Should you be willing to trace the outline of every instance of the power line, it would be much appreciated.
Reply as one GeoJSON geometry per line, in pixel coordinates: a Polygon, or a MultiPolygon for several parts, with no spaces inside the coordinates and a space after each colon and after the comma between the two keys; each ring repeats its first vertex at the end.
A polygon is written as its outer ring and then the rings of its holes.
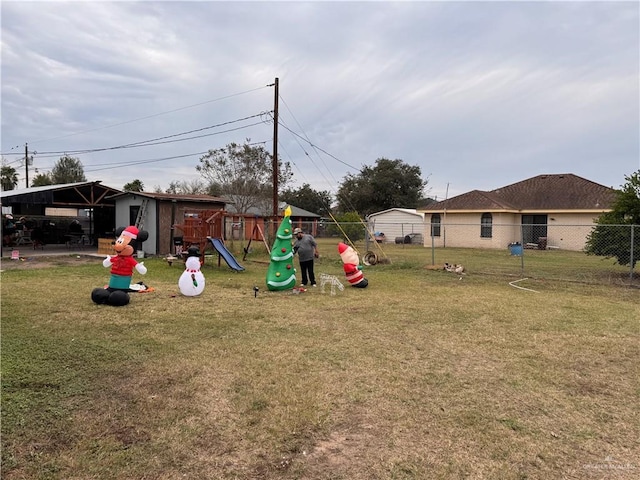
{"type": "MultiPolygon", "coordinates": [[[[10,161],[4,161],[2,162],[3,166],[8,166],[15,163],[22,163],[24,160],[24,155],[23,153],[20,157],[10,161]]],[[[16,154],[11,154],[14,155],[18,155],[16,154]]],[[[2,154],[3,156],[6,154],[2,154]]]]}
{"type": "MultiPolygon", "coordinates": [[[[311,162],[316,168],[324,180],[329,184],[333,186],[336,182],[334,177],[332,175],[333,183],[328,180],[324,175],[322,171],[318,168],[313,160],[297,138],[295,138],[296,142],[301,149],[311,162]]],[[[293,163],[305,182],[310,184],[302,172],[302,170],[292,158],[289,154],[287,150],[283,147],[283,148],[289,157],[292,163],[293,163]]]]}
{"type": "Polygon", "coordinates": [[[262,113],[245,118],[195,130],[190,132],[185,132],[155,139],[147,140],[119,146],[80,150],[71,150],[52,152],[41,152],[38,158],[49,158],[57,156],[61,154],[66,155],[77,155],[101,152],[114,150],[152,146],[173,143],[218,135],[240,130],[265,123],[264,121],[261,121],[238,127],[217,132],[178,139],[163,141],[155,141],[164,138],[170,138],[208,129],[230,124],[264,115],[262,113]]]}
{"type": "Polygon", "coordinates": [[[153,118],[204,105],[246,94],[269,87],[268,85],[259,87],[242,92],[228,95],[214,99],[183,107],[142,117],[105,126],[73,133],[52,138],[39,140],[30,142],[31,143],[41,143],[60,139],[91,132],[102,130],[132,123],[153,118]]]}
{"type": "MultiPolygon", "coordinates": [[[[92,172],[106,170],[116,167],[122,167],[161,162],[169,160],[206,155],[209,151],[208,149],[207,151],[197,152],[172,156],[150,159],[140,160],[136,160],[121,162],[96,164],[83,170],[86,172],[92,172]],[[100,168],[93,168],[95,167],[102,167],[100,168]]],[[[258,142],[253,142],[247,144],[251,145],[265,144],[269,141],[262,141],[258,142]]],[[[51,169],[44,167],[39,167],[37,170],[49,171],[51,169]]]]}
{"type": "MultiPolygon", "coordinates": [[[[296,137],[301,138],[309,144],[315,151],[319,150],[334,159],[343,164],[360,172],[362,172],[362,170],[352,166],[334,156],[311,142],[306,134],[304,138],[298,134],[294,132],[284,124],[279,122],[282,126],[296,137]]],[[[296,141],[305,154],[314,165],[320,174],[326,182],[330,184],[320,169],[316,166],[308,152],[304,148],[296,138],[296,141]]],[[[348,204],[348,207],[353,211],[357,211],[349,198],[343,198],[342,201],[344,204],[348,204]]],[[[318,156],[329,173],[334,182],[332,185],[337,185],[338,182],[335,179],[319,154],[318,156]]],[[[287,109],[298,125],[300,129],[304,131],[284,100],[283,98],[282,100],[287,109]]],[[[338,195],[338,190],[337,187],[335,195],[336,201],[340,202],[338,195]]],[[[324,207],[330,212],[331,206],[329,205],[324,207]]],[[[301,176],[304,176],[298,167],[294,161],[294,163],[300,172],[301,176]]]]}
{"type": "MultiPolygon", "coordinates": [[[[324,167],[329,174],[333,180],[333,184],[337,184],[337,181],[329,168],[322,157],[318,153],[318,151],[315,147],[310,141],[308,136],[295,116],[284,99],[285,98],[280,97],[285,106],[292,117],[298,126],[298,127],[304,134],[304,138],[311,146],[322,163],[324,167]]],[[[298,143],[302,149],[312,162],[313,164],[313,161],[310,156],[298,142],[298,143]]],[[[318,170],[321,174],[325,180],[327,180],[319,169],[318,170]]]]}
{"type": "Polygon", "coordinates": [[[93,172],[111,169],[115,166],[122,167],[138,165],[153,163],[156,163],[164,161],[190,157],[199,155],[203,155],[207,153],[207,151],[199,152],[193,153],[160,158],[154,159],[142,160],[138,160],[126,162],[113,163],[101,168],[88,168],[84,171],[89,172],[93,172]]]}
{"type": "Polygon", "coordinates": [[[303,137],[289,128],[281,122],[279,122],[279,126],[280,125],[291,133],[295,136],[300,138],[306,142],[311,146],[316,149],[324,153],[340,163],[344,165],[357,171],[361,171],[361,169],[353,166],[341,160],[313,143],[309,140],[303,137]]]}

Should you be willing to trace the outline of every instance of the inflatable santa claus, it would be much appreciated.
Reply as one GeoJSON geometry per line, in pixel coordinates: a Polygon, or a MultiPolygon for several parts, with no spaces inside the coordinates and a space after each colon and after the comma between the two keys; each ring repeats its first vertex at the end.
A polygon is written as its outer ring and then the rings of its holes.
{"type": "Polygon", "coordinates": [[[351,286],[359,288],[364,288],[368,286],[368,280],[365,278],[363,273],[359,264],[359,257],[356,251],[351,247],[341,242],[338,245],[338,250],[343,262],[343,268],[347,279],[351,286]]]}

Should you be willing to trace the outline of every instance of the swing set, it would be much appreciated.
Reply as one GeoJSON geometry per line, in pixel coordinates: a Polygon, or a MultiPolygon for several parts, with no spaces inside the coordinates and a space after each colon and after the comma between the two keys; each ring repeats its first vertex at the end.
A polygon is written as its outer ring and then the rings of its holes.
{"type": "MultiPolygon", "coordinates": [[[[365,265],[370,266],[378,264],[390,264],[391,260],[389,259],[379,243],[374,240],[373,243],[379,251],[379,254],[369,249],[362,258],[365,265]]],[[[328,212],[334,223],[340,231],[348,244],[360,255],[355,245],[344,230],[337,221],[331,212],[328,212]]],[[[368,239],[374,239],[375,235],[361,218],[360,221],[364,227],[367,235],[367,246],[369,242],[368,239]]]]}
{"type": "Polygon", "coordinates": [[[243,248],[244,253],[243,257],[243,261],[246,261],[246,258],[250,250],[251,243],[254,238],[260,238],[263,242],[266,248],[267,253],[270,255],[271,253],[270,247],[268,245],[263,232],[259,224],[255,223],[253,228],[252,233],[249,239],[247,246],[243,248]]]}

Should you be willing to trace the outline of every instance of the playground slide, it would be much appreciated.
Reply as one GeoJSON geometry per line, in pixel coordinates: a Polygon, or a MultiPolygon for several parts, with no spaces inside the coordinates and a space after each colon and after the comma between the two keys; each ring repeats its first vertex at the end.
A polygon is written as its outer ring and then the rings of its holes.
{"type": "Polygon", "coordinates": [[[231,269],[238,271],[243,271],[245,268],[239,264],[235,257],[231,253],[225,246],[221,240],[222,239],[208,237],[214,248],[222,257],[226,262],[231,269]]]}

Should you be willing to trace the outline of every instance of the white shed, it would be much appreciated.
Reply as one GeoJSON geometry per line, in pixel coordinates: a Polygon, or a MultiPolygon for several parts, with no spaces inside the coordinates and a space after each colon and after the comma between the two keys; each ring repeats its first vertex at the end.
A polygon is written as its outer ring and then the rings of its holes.
{"type": "MultiPolygon", "coordinates": [[[[398,208],[393,208],[371,214],[367,218],[369,230],[374,233],[379,232],[384,233],[386,243],[394,243],[396,238],[403,238],[411,234],[420,234],[424,239],[426,226],[424,222],[424,214],[418,212],[414,209],[398,208]]],[[[416,239],[410,243],[423,243],[422,239],[416,239]]]]}

